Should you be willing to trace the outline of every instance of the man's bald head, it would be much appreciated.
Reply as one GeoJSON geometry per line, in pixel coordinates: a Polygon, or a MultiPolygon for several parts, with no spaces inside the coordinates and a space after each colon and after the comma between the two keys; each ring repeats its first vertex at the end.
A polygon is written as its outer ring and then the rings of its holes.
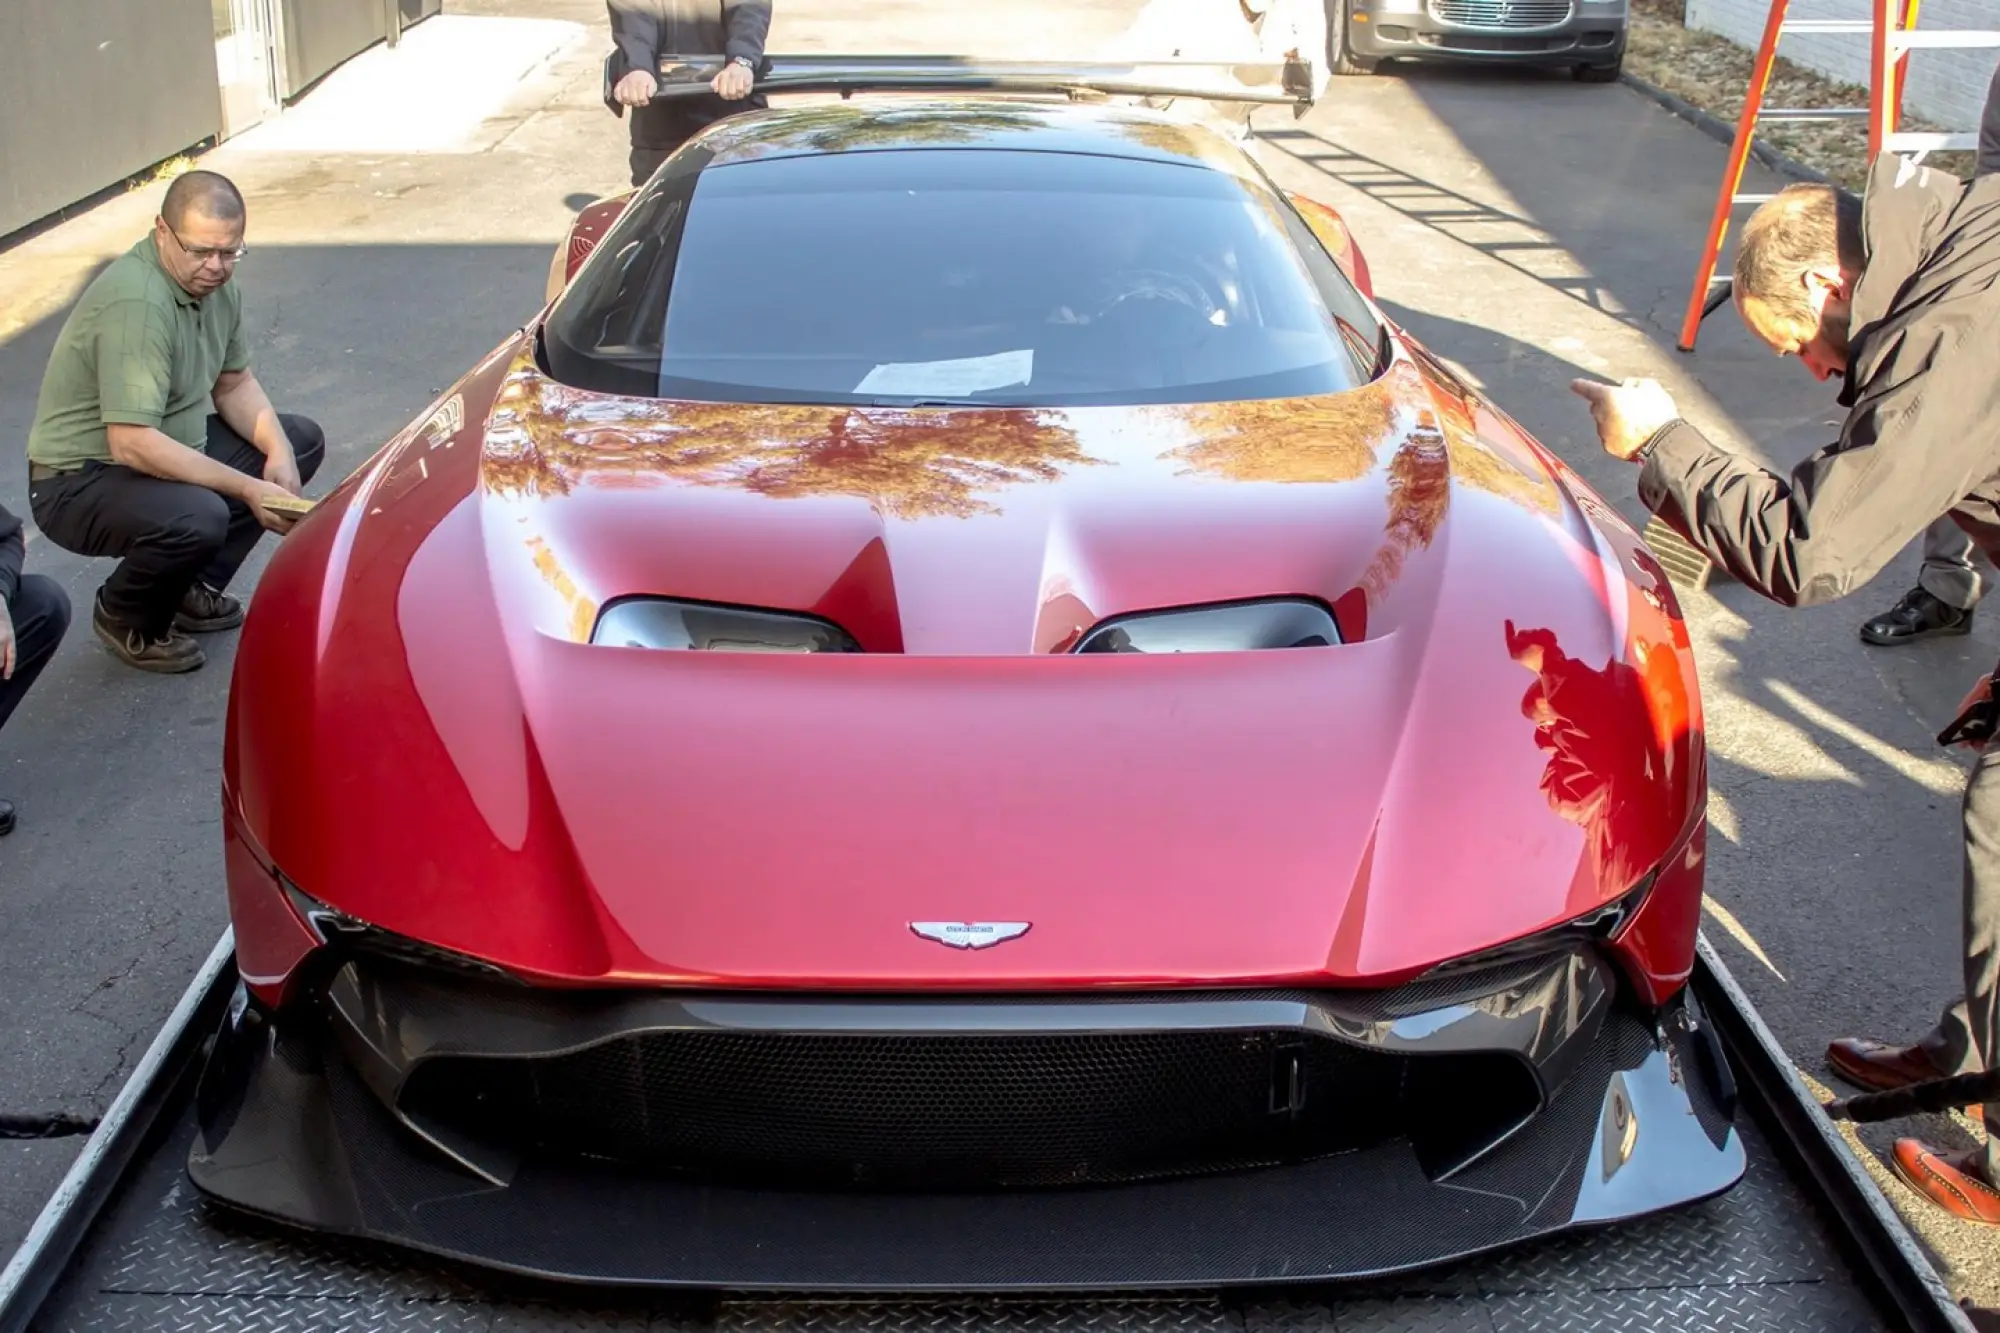
{"type": "Polygon", "coordinates": [[[170,184],[161,208],[161,215],[174,230],[181,232],[193,216],[223,224],[241,223],[245,216],[245,204],[240,192],[226,177],[212,171],[196,170],[184,173],[170,184]]]}
{"type": "Polygon", "coordinates": [[[1828,184],[1792,184],[1761,205],[1747,221],[1733,269],[1733,294],[1737,307],[1753,334],[1781,355],[1796,355],[1822,380],[1845,373],[1850,355],[1850,309],[1854,288],[1866,263],[1860,204],[1851,196],[1828,184]]]}
{"type": "Polygon", "coordinates": [[[154,227],[154,239],[162,266],[182,288],[199,299],[227,284],[243,251],[246,209],[240,192],[227,178],[210,171],[191,171],[175,179],[167,191],[154,227]]]}

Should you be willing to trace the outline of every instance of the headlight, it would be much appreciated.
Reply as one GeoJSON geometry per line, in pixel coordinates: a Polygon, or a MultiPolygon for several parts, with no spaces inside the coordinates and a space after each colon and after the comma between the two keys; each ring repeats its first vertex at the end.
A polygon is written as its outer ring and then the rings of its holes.
{"type": "Polygon", "coordinates": [[[1599,943],[1611,938],[1639,911],[1660,873],[1657,867],[1645,875],[1626,893],[1579,916],[1536,933],[1477,953],[1441,963],[1424,975],[1432,976],[1489,967],[1567,950],[1585,943],[1599,943]]]}
{"type": "Polygon", "coordinates": [[[593,631],[591,643],[611,646],[721,652],[777,653],[857,653],[863,650],[849,634],[830,622],[811,616],[652,598],[634,598],[614,602],[603,611],[593,631]]]}
{"type": "Polygon", "coordinates": [[[1134,614],[1107,621],[1091,630],[1071,651],[1129,653],[1231,652],[1267,649],[1330,646],[1341,642],[1331,611],[1321,603],[1302,599],[1271,599],[1134,614]]]}
{"type": "Polygon", "coordinates": [[[308,895],[280,873],[277,879],[292,908],[313,933],[337,955],[367,954],[418,965],[440,967],[493,980],[517,982],[516,978],[496,964],[400,935],[356,918],[308,895]]]}

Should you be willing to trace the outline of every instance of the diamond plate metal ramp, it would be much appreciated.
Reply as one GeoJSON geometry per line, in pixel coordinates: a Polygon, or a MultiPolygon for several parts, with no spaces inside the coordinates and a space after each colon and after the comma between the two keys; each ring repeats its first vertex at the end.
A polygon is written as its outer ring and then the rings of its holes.
{"type": "Polygon", "coordinates": [[[1384,1282],[1295,1292],[1124,1299],[636,1300],[591,1308],[559,1303],[567,1293],[537,1289],[515,1297],[442,1266],[408,1263],[392,1252],[249,1223],[205,1204],[181,1174],[193,1124],[186,1117],[142,1161],[96,1227],[37,1328],[46,1333],[115,1333],[119,1330],[203,1330],[209,1333],[399,1333],[403,1330],[508,1330],[512,1333],[980,1333],[1234,1333],[1481,1333],[1557,1329],[1718,1333],[1890,1331],[1850,1276],[1815,1204],[1787,1175],[1756,1124],[1743,1125],[1751,1166],[1740,1186],[1717,1200],[1665,1216],[1384,1282]]]}
{"type": "MultiPolygon", "coordinates": [[[[1797,1129],[1765,1107],[1737,1118],[1750,1165],[1739,1186],[1718,1198],[1672,1213],[1395,1278],[1330,1286],[1077,1299],[1029,1296],[814,1299],[618,1294],[511,1283],[381,1248],[256,1223],[208,1205],[187,1182],[183,1166],[195,1131],[191,1109],[171,1105],[157,1131],[132,1155],[29,1324],[40,1333],[200,1330],[208,1333],[372,1333],[376,1330],[482,1330],[486,1333],[1205,1333],[1510,1333],[1551,1330],[1597,1333],[1888,1333],[1959,1325],[1911,1318],[1879,1298],[1886,1282],[1864,1287],[1852,1212],[1836,1213],[1822,1167],[1802,1171],[1797,1129]],[[1767,1123],[1791,1138],[1774,1142],[1767,1123]]],[[[1751,1099],[1772,1097],[1771,1071],[1748,1059],[1742,1077],[1751,1099]]],[[[1737,1013],[1731,1049],[1758,1036],[1737,1013]]],[[[1710,979],[1706,1006],[1735,1002],[1710,979]]]]}

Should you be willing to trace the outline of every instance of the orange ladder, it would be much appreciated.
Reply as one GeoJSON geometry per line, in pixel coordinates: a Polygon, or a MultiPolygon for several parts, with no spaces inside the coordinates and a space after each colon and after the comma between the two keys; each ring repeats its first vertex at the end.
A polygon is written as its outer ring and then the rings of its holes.
{"type": "Polygon", "coordinates": [[[1866,118],[1869,128],[1869,161],[1883,151],[1912,152],[1919,157],[1931,151],[1970,150],[1977,147],[1977,133],[1907,133],[1898,131],[1910,50],[1918,48],[2000,48],[2000,31],[1959,30],[1916,31],[1919,0],[1872,0],[1873,18],[1865,20],[1789,20],[1790,0],[1770,0],[1770,8],[1680,333],[1679,350],[1693,352],[1701,322],[1730,297],[1729,280],[1715,271],[1734,205],[1763,202],[1772,196],[1738,192],[1758,124],[1765,122],[1811,122],[1866,118]],[[1868,34],[1871,46],[1870,105],[1859,108],[1765,108],[1763,104],[1780,37],[1785,34],[1868,34]]]}

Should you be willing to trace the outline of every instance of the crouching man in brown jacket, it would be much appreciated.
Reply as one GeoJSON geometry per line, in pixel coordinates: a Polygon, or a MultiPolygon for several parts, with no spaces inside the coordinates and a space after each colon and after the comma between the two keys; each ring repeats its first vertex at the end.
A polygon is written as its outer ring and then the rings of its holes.
{"type": "MultiPolygon", "coordinates": [[[[1745,585],[1786,606],[1829,602],[1863,585],[1941,514],[1946,514],[1992,558],[2000,549],[2000,175],[1982,175],[1970,183],[1885,153],[1874,164],[1860,204],[1824,185],[1793,185],[1759,208],[1746,226],[1733,274],[1736,308],[1753,333],[1782,355],[1796,355],[1819,380],[1842,379],[1839,401],[1848,411],[1838,439],[1781,476],[1713,444],[1680,417],[1664,389],[1648,380],[1609,386],[1578,380],[1608,453],[1641,464],[1637,487],[1644,504],[1745,585]]],[[[1907,1047],[1851,1037],[1832,1043],[1828,1058],[1839,1075],[1870,1090],[2000,1066],[2000,746],[1981,750],[1963,800],[1965,936],[1963,985],[1932,1030],[1907,1047]]],[[[2000,1226],[2000,1104],[1987,1105],[1985,1146],[1949,1157],[1912,1138],[1896,1143],[1893,1166],[1913,1189],[1960,1218],[2000,1226]]],[[[1992,691],[1990,676],[1975,684],[1966,708],[1992,691]]]]}

